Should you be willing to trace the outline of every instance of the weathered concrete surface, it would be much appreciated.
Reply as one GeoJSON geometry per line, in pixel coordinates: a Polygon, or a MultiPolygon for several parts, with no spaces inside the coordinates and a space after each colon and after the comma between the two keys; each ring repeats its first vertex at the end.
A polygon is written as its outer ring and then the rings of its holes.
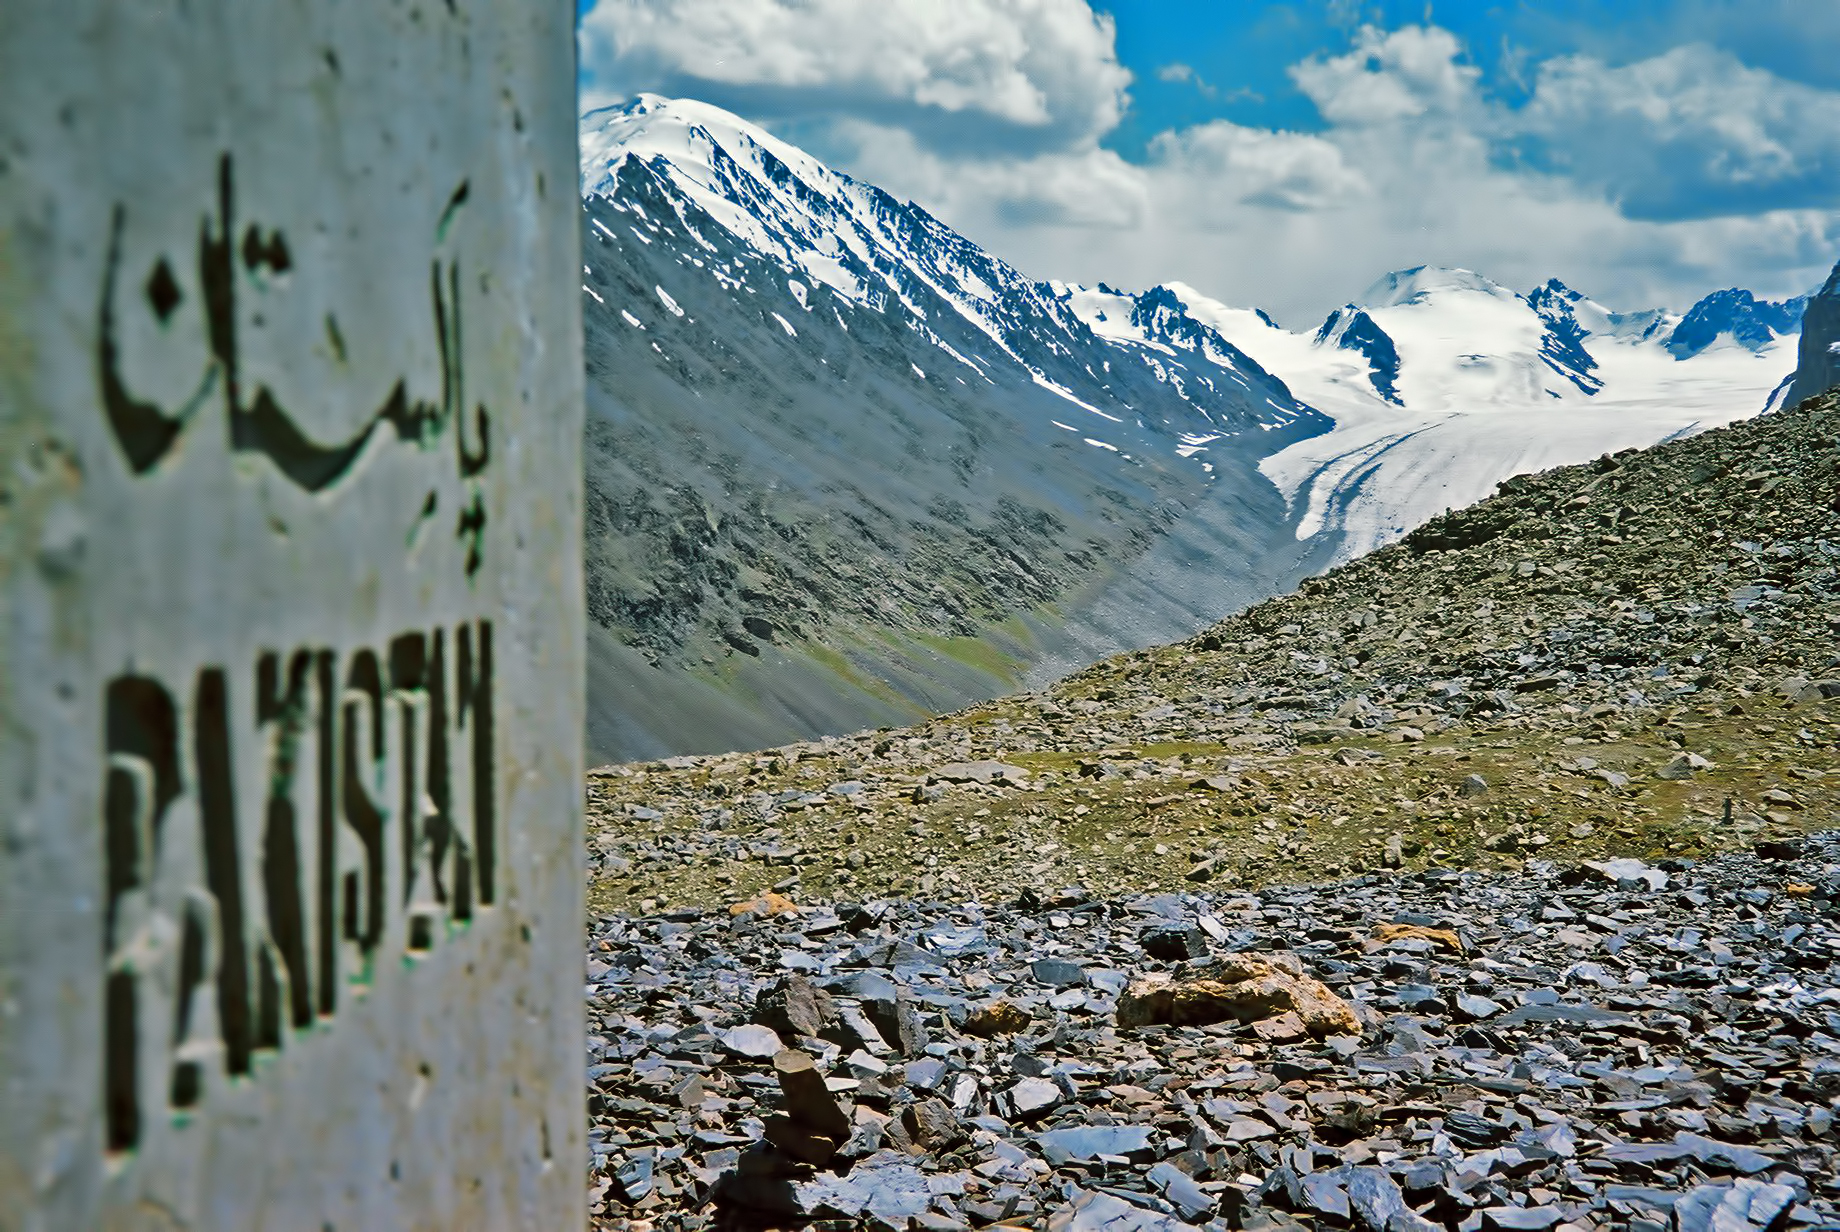
{"type": "Polygon", "coordinates": [[[0,867],[0,1229],[561,1229],[583,1224],[579,820],[583,666],[580,567],[580,359],[572,8],[488,0],[371,4],[10,0],[0,11],[0,867]]]}

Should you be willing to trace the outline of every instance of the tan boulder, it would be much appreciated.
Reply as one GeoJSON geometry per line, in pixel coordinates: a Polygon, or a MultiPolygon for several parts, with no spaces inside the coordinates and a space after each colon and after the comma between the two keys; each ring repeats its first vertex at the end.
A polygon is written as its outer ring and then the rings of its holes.
{"type": "Polygon", "coordinates": [[[793,901],[773,891],[766,891],[755,897],[734,904],[729,907],[729,914],[736,917],[751,914],[771,917],[784,915],[799,914],[800,908],[793,901]]]}
{"type": "Polygon", "coordinates": [[[1377,944],[1374,948],[1399,940],[1425,940],[1444,947],[1453,952],[1460,954],[1464,952],[1464,945],[1458,934],[1452,930],[1410,924],[1392,923],[1380,923],[1374,930],[1372,941],[1377,944]]]}
{"type": "Polygon", "coordinates": [[[993,1038],[999,1035],[1016,1034],[1027,1030],[1032,1022],[1031,1014],[1008,1000],[999,1000],[972,1010],[968,1015],[964,1027],[965,1033],[986,1038],[993,1038]]]}
{"type": "Polygon", "coordinates": [[[1153,973],[1131,982],[1119,999],[1116,1014],[1117,1025],[1127,1028],[1161,1024],[1189,1026],[1231,1021],[1254,1023],[1293,1013],[1308,1033],[1317,1038],[1340,1034],[1361,1034],[1360,1022],[1351,1006],[1322,983],[1304,973],[1300,961],[1287,953],[1229,955],[1211,977],[1180,980],[1166,973],[1153,973]]]}

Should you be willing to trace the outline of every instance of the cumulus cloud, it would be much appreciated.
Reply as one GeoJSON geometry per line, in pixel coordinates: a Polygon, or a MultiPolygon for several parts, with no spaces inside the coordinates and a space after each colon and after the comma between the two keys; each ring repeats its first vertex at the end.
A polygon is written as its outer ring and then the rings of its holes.
{"type": "Polygon", "coordinates": [[[735,98],[793,117],[863,109],[920,134],[955,118],[1028,143],[1061,145],[1094,140],[1117,125],[1125,107],[1130,74],[1117,62],[1112,18],[1093,11],[1084,0],[666,0],[600,0],[580,22],[581,53],[592,94],[617,95],[643,88],[688,93],[719,103],[735,98]]]}
{"type": "Polygon", "coordinates": [[[1452,116],[1472,107],[1481,70],[1458,61],[1463,49],[1455,36],[1442,28],[1409,26],[1387,35],[1370,26],[1360,29],[1354,49],[1342,56],[1307,60],[1289,70],[1294,81],[1331,124],[1366,126],[1435,115],[1452,116]]]}
{"type": "MultiPolygon", "coordinates": [[[[1750,210],[1699,218],[1658,219],[1633,216],[1609,176],[1617,141],[1700,141],[1708,174],[1773,171],[1771,140],[1802,160],[1825,136],[1804,135],[1791,145],[1781,124],[1719,121],[1717,79],[1644,63],[1598,72],[1577,61],[1547,68],[1530,107],[1514,110],[1489,99],[1455,36],[1434,27],[1360,31],[1348,53],[1296,65],[1295,78],[1331,123],[1318,135],[1264,130],[1217,121],[1160,134],[1143,162],[1126,162],[1103,150],[1002,160],[940,159],[923,167],[883,138],[860,141],[849,156],[873,178],[911,194],[1018,264],[1038,274],[1139,285],[1179,278],[1232,302],[1260,304],[1301,325],[1389,270],[1424,263],[1464,265],[1523,288],[1555,275],[1620,307],[1682,305],[1715,286],[1746,285],[1768,294],[1791,295],[1818,281],[1840,246],[1840,211],[1828,208],[1750,210]],[[1593,149],[1592,125],[1621,129],[1590,169],[1514,157],[1518,141],[1533,137],[1583,156],[1593,149]],[[1630,101],[1640,81],[1668,105],[1627,103],[1627,120],[1605,118],[1619,103],[1589,104],[1584,92],[1595,76],[1598,93],[1630,101]]],[[[1624,154],[1627,177],[1641,177],[1641,159],[1624,154]]],[[[1731,109],[1752,89],[1738,78],[1731,109]]]]}
{"type": "Polygon", "coordinates": [[[1163,181],[1171,192],[1185,191],[1193,198],[1188,204],[1198,215],[1219,214],[1222,207],[1254,206],[1303,211],[1320,210],[1361,200],[1372,193],[1366,178],[1348,164],[1339,145],[1313,135],[1258,129],[1219,120],[1160,134],[1151,143],[1150,177],[1163,181]]]}
{"type": "MultiPolygon", "coordinates": [[[[1201,77],[1191,65],[1179,61],[1166,64],[1158,68],[1155,75],[1161,81],[1172,83],[1186,83],[1192,85],[1204,98],[1213,99],[1219,96],[1218,88],[1201,77]]],[[[1235,97],[1243,97],[1249,95],[1250,91],[1235,91],[1235,97]]]]}
{"type": "Polygon", "coordinates": [[[1701,44],[1678,47],[1651,58],[1615,68],[1584,55],[1559,58],[1541,64],[1532,99],[1515,117],[1517,131],[1539,140],[1534,157],[1582,182],[1603,187],[1638,216],[1677,217],[1741,211],[1766,203],[1792,201],[1810,205],[1840,201],[1840,92],[1817,89],[1748,67],[1731,54],[1701,44]]]}

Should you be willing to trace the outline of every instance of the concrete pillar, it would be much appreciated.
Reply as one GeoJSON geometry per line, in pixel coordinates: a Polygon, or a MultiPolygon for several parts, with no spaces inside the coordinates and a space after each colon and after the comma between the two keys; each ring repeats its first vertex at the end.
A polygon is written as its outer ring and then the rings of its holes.
{"type": "Polygon", "coordinates": [[[581,390],[573,7],[564,0],[6,0],[0,7],[0,1059],[0,1229],[569,1229],[585,1223],[579,847],[583,608],[579,567],[581,390]]]}

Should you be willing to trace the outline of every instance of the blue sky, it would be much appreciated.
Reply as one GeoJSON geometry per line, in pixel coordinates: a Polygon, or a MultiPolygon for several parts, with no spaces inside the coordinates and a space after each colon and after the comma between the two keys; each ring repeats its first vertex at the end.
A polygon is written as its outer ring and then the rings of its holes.
{"type": "Polygon", "coordinates": [[[680,0],[594,0],[581,23],[584,106],[644,90],[703,98],[763,124],[848,172],[912,199],[1033,275],[1139,286],[1178,278],[1231,303],[1263,305],[1298,325],[1351,298],[1387,270],[1425,263],[1466,266],[1523,289],[1554,275],[1615,307],[1684,306],[1708,290],[1737,284],[1779,298],[1816,285],[1840,255],[1840,0],[1554,0],[1429,4],[1418,0],[680,0]]]}

